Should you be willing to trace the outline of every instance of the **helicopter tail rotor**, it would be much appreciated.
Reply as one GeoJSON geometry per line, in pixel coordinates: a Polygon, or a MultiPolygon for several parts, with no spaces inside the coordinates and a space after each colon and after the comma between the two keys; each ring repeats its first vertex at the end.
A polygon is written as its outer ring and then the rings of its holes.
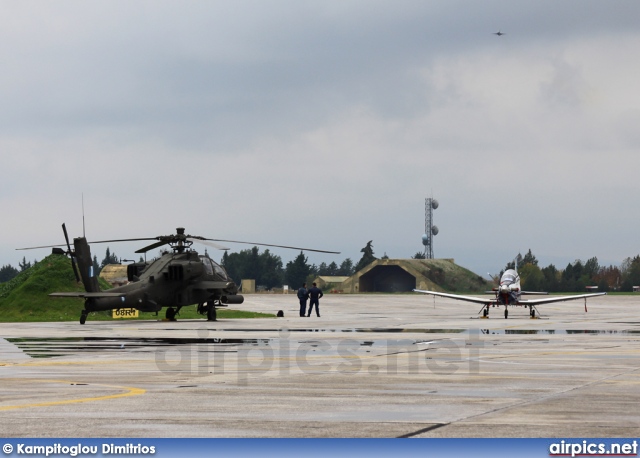
{"type": "Polygon", "coordinates": [[[72,266],[75,276],[77,282],[81,281],[77,268],[75,260],[74,253],[71,249],[71,248],[68,235],[66,228],[66,226],[63,222],[62,226],[68,250],[67,253],[70,257],[72,266]]]}

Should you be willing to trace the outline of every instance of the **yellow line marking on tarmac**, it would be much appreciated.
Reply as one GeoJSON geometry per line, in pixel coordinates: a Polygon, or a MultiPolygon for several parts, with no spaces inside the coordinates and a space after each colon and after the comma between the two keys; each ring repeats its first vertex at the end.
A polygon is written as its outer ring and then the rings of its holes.
{"type": "MultiPolygon", "coordinates": [[[[147,392],[145,389],[140,388],[120,386],[100,384],[87,384],[87,386],[95,386],[107,388],[127,390],[126,392],[117,394],[83,398],[44,402],[18,405],[8,406],[0,406],[0,411],[37,407],[43,407],[88,402],[99,401],[120,398],[141,395],[147,392]]],[[[48,383],[59,383],[72,384],[75,382],[60,380],[43,380],[37,382],[48,383]]]]}
{"type": "Polygon", "coordinates": [[[17,362],[11,365],[18,366],[59,366],[92,365],[105,365],[122,364],[124,363],[129,364],[133,363],[136,364],[146,362],[146,360],[140,359],[116,360],[102,360],[80,361],[50,361],[46,360],[29,361],[23,362],[17,362]]]}

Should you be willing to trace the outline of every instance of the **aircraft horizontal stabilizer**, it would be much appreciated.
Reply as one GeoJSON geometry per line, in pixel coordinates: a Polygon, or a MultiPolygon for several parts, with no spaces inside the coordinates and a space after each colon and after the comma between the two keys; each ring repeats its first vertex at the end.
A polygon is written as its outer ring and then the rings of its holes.
{"type": "Polygon", "coordinates": [[[126,293],[120,293],[98,292],[58,292],[49,294],[49,296],[54,297],[67,297],[90,298],[111,298],[124,297],[126,293]]]}

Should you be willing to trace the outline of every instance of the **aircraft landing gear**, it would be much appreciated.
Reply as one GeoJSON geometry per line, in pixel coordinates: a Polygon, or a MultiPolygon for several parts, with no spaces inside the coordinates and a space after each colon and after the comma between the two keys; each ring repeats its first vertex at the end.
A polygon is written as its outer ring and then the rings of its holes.
{"type": "Polygon", "coordinates": [[[207,321],[217,321],[217,313],[214,301],[209,301],[207,302],[199,303],[197,309],[198,313],[207,315],[207,321]]]}
{"type": "Polygon", "coordinates": [[[488,318],[489,311],[487,306],[483,310],[483,318],[488,318]]]}
{"type": "Polygon", "coordinates": [[[166,319],[170,321],[176,321],[175,317],[176,315],[176,311],[173,307],[169,307],[166,311],[166,319]]]}
{"type": "Polygon", "coordinates": [[[504,315],[505,319],[509,318],[508,317],[508,310],[509,309],[505,308],[504,315]]]}
{"type": "Polygon", "coordinates": [[[86,321],[88,315],[88,311],[87,310],[83,310],[81,313],[80,322],[81,325],[84,325],[86,321]]]}
{"type": "Polygon", "coordinates": [[[217,314],[216,310],[215,305],[211,304],[208,306],[207,315],[207,320],[210,321],[217,321],[217,314]]]}
{"type": "Polygon", "coordinates": [[[534,310],[533,306],[530,306],[530,318],[532,319],[536,319],[535,308],[534,310]]]}

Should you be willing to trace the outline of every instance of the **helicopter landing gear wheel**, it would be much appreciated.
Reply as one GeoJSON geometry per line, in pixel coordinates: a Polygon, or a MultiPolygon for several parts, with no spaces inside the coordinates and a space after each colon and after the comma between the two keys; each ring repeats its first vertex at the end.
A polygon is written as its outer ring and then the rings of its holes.
{"type": "Polygon", "coordinates": [[[505,319],[509,318],[508,317],[508,309],[505,308],[504,315],[505,319]]]}
{"type": "Polygon", "coordinates": [[[217,314],[216,310],[215,305],[211,304],[208,309],[207,312],[207,317],[208,321],[217,321],[217,314]]]}
{"type": "Polygon", "coordinates": [[[176,321],[175,317],[176,315],[176,311],[173,307],[169,307],[166,311],[166,319],[170,321],[176,321]]]}
{"type": "Polygon", "coordinates": [[[84,325],[86,321],[88,313],[86,310],[84,310],[81,312],[80,323],[82,325],[84,325]]]}

